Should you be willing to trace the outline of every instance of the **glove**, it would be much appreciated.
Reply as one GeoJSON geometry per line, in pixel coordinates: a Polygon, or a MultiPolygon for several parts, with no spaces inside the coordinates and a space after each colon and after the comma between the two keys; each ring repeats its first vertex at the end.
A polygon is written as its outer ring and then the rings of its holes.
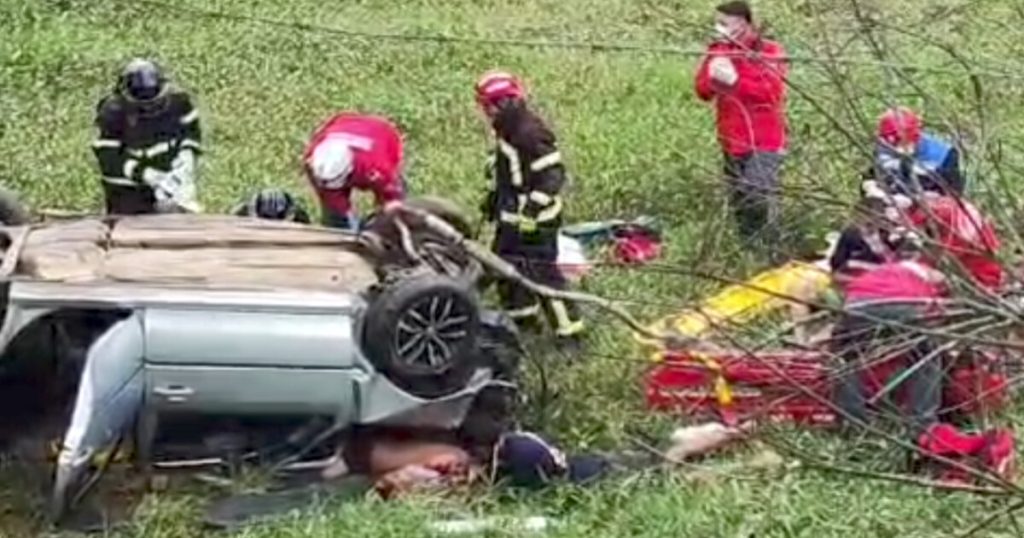
{"type": "Polygon", "coordinates": [[[732,86],[738,81],[738,74],[733,63],[728,57],[717,56],[710,60],[709,67],[710,75],[712,79],[726,86],[732,86]]]}
{"type": "Polygon", "coordinates": [[[518,229],[520,233],[528,235],[536,233],[538,228],[537,223],[534,219],[525,217],[521,217],[521,218],[518,224],[518,229]]]}
{"type": "Polygon", "coordinates": [[[145,168],[141,175],[143,183],[158,191],[161,185],[168,181],[169,173],[152,168],[145,168]]]}
{"type": "Polygon", "coordinates": [[[194,181],[189,177],[173,172],[165,175],[163,180],[154,187],[158,211],[162,213],[169,212],[178,212],[182,210],[193,213],[202,212],[202,207],[196,200],[196,191],[194,181]]]}
{"type": "Polygon", "coordinates": [[[194,178],[196,165],[196,160],[195,153],[188,149],[186,149],[179,152],[172,162],[172,172],[186,178],[194,178]]]}
{"type": "Polygon", "coordinates": [[[863,198],[875,198],[881,200],[886,200],[888,197],[877,181],[869,180],[861,183],[863,198]]]}

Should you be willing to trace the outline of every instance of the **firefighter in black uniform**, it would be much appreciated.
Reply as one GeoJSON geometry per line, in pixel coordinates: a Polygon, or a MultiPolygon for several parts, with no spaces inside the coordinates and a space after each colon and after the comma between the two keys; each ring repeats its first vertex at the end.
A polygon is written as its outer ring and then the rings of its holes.
{"type": "Polygon", "coordinates": [[[96,122],[99,135],[92,145],[102,174],[107,214],[142,214],[160,212],[200,211],[195,199],[195,177],[198,157],[201,149],[201,132],[198,111],[187,94],[170,87],[160,68],[150,60],[134,59],[123,68],[114,91],[98,103],[96,122]]]}
{"type": "MultiPolygon", "coordinates": [[[[524,88],[516,78],[506,73],[494,72],[484,76],[476,85],[477,101],[490,121],[497,139],[492,168],[494,184],[484,208],[489,220],[498,222],[494,249],[498,255],[515,265],[524,276],[538,283],[557,289],[565,289],[566,281],[556,265],[558,250],[558,235],[562,221],[562,200],[560,195],[566,176],[554,135],[541,119],[527,108],[524,88]]],[[[558,300],[541,300],[524,287],[506,281],[499,283],[499,295],[508,314],[519,323],[536,320],[543,309],[560,340],[576,345],[584,327],[575,305],[558,300]]]]}
{"type": "Polygon", "coordinates": [[[236,216],[253,217],[263,219],[288,221],[307,224],[311,222],[309,215],[303,206],[288,192],[278,188],[268,188],[260,191],[234,208],[232,214],[236,216]]]}

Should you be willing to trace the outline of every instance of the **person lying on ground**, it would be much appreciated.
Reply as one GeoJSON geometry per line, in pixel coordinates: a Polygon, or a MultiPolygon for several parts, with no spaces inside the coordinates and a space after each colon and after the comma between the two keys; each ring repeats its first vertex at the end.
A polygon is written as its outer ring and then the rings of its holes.
{"type": "Polygon", "coordinates": [[[95,123],[100,133],[92,145],[102,176],[107,214],[143,214],[184,210],[196,213],[200,208],[195,199],[195,183],[201,139],[199,113],[186,92],[171,87],[162,69],[150,60],[134,59],[123,68],[113,92],[102,99],[97,106],[95,123]]]}
{"type": "Polygon", "coordinates": [[[353,230],[358,228],[358,217],[353,213],[352,194],[354,190],[367,190],[373,192],[377,209],[386,209],[403,200],[406,195],[406,184],[402,173],[404,148],[401,132],[391,121],[382,117],[351,112],[343,112],[332,117],[317,128],[305,150],[303,158],[306,174],[321,203],[322,221],[325,226],[353,230]]]}
{"type": "Polygon", "coordinates": [[[896,260],[883,263],[855,277],[847,284],[843,314],[835,328],[832,352],[841,359],[841,371],[835,394],[836,405],[845,413],[840,419],[853,424],[869,421],[868,406],[863,383],[866,372],[898,348],[907,365],[913,369],[903,384],[906,388],[910,424],[915,437],[936,422],[941,402],[943,370],[940,360],[929,356],[934,348],[931,338],[920,331],[928,327],[938,310],[938,300],[947,295],[944,276],[922,259],[920,239],[908,231],[908,237],[900,242],[896,260]]]}
{"type": "Polygon", "coordinates": [[[598,456],[582,456],[568,457],[537,434],[515,430],[504,432],[490,442],[474,441],[459,432],[412,428],[364,427],[354,434],[343,448],[340,462],[324,471],[324,478],[329,480],[352,474],[369,476],[378,492],[387,499],[415,491],[443,492],[464,485],[491,478],[515,487],[537,488],[560,481],[575,483],[590,482],[605,474],[610,468],[609,462],[598,456]]]}
{"type": "Polygon", "coordinates": [[[895,107],[882,114],[878,121],[873,162],[864,179],[876,181],[883,189],[892,194],[913,196],[920,191],[962,195],[965,187],[960,165],[959,150],[954,146],[923,130],[921,118],[911,109],[904,107],[895,107]]]}
{"type": "Polygon", "coordinates": [[[295,198],[291,193],[277,188],[268,188],[259,191],[233,208],[231,213],[236,216],[260,218],[260,219],[288,221],[307,224],[311,222],[308,212],[295,198]]]}

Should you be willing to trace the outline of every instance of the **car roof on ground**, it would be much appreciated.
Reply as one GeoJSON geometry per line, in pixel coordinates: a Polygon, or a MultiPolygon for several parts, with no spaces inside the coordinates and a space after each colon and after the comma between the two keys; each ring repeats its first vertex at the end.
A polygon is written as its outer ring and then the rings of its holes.
{"type": "Polygon", "coordinates": [[[43,223],[25,227],[0,228],[9,242],[0,271],[6,279],[91,285],[131,284],[149,288],[156,287],[210,289],[304,289],[331,292],[356,292],[364,290],[377,281],[372,259],[367,256],[364,241],[355,234],[303,224],[219,215],[181,215],[97,217],[43,223]]]}

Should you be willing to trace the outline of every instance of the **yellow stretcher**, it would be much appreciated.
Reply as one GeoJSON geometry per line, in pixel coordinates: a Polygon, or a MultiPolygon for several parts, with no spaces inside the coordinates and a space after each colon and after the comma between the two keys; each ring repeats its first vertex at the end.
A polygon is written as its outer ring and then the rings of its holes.
{"type": "MultiPolygon", "coordinates": [[[[831,283],[830,273],[823,263],[809,263],[794,261],[761,273],[741,284],[730,285],[693,308],[666,317],[652,324],[651,331],[659,333],[670,333],[691,338],[705,338],[710,330],[724,322],[732,325],[745,323],[763,314],[795,304],[794,300],[809,300],[826,290],[831,283]]],[[[645,343],[656,345],[655,341],[645,343]]],[[[660,359],[659,353],[655,360],[660,359]]]]}

